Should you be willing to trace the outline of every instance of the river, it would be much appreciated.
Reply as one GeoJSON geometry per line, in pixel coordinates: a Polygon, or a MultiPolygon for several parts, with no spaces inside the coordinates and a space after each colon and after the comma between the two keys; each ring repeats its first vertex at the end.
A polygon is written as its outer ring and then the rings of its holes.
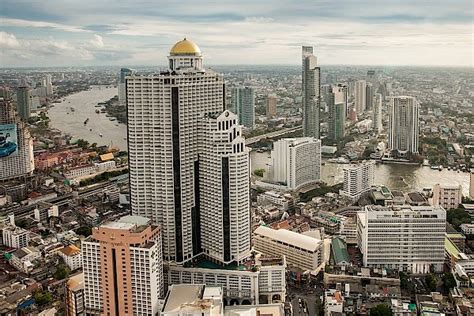
{"type": "Polygon", "coordinates": [[[94,86],[91,90],[84,91],[67,96],[63,102],[59,103],[55,103],[53,107],[48,110],[48,115],[51,121],[50,123],[52,127],[70,135],[75,139],[83,138],[91,143],[96,143],[99,145],[111,145],[117,147],[121,150],[127,150],[127,142],[125,138],[127,134],[125,124],[121,124],[116,121],[112,121],[102,113],[99,114],[95,113],[96,109],[101,109],[96,107],[97,103],[107,101],[117,94],[117,88],[110,87],[110,88],[94,86]],[[85,126],[84,121],[89,118],[89,120],[85,126]]]}
{"type": "MultiPolygon", "coordinates": [[[[375,168],[375,183],[385,185],[392,190],[400,190],[405,192],[415,190],[420,190],[424,188],[431,188],[438,183],[446,185],[461,185],[465,196],[469,195],[469,173],[464,172],[460,172],[444,169],[441,171],[431,169],[425,166],[394,164],[377,164],[375,168]]],[[[322,167],[321,176],[323,181],[331,185],[342,182],[343,180],[343,164],[327,163],[326,159],[322,159],[325,163],[322,167]]],[[[260,153],[253,150],[250,155],[252,172],[257,169],[261,168],[267,171],[264,173],[268,175],[268,165],[270,161],[270,152],[266,152],[260,153]]]]}

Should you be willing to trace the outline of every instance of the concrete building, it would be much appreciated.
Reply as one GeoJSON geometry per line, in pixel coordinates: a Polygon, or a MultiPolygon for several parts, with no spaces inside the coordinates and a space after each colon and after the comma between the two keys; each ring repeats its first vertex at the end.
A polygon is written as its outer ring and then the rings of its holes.
{"type": "Polygon", "coordinates": [[[329,97],[329,102],[328,106],[329,110],[329,138],[332,140],[337,140],[343,138],[345,135],[345,124],[347,108],[347,86],[339,85],[332,88],[329,97]]]}
{"type": "Polygon", "coordinates": [[[65,307],[66,316],[85,316],[84,288],[84,284],[83,273],[80,273],[70,277],[66,284],[66,309],[65,307]]]}
{"type": "Polygon", "coordinates": [[[400,156],[405,156],[409,153],[418,153],[419,141],[419,104],[414,97],[406,96],[400,96],[391,98],[391,103],[389,115],[389,148],[392,150],[397,151],[400,156]]]}
{"type": "Polygon", "coordinates": [[[363,161],[363,162],[351,164],[343,167],[344,178],[343,187],[340,194],[352,200],[358,200],[362,194],[370,191],[372,185],[374,185],[375,177],[375,161],[363,161]]]}
{"type": "Polygon", "coordinates": [[[240,306],[230,306],[225,308],[225,312],[224,316],[250,316],[250,315],[254,316],[258,315],[263,316],[285,316],[284,303],[278,303],[276,304],[250,305],[240,306]]]}
{"type": "Polygon", "coordinates": [[[121,68],[119,76],[118,87],[118,100],[120,105],[125,105],[126,103],[126,87],[125,78],[128,76],[133,74],[134,70],[127,68],[121,68]]]}
{"type": "Polygon", "coordinates": [[[474,224],[461,224],[460,227],[463,233],[463,234],[468,235],[474,235],[474,224]]]}
{"type": "Polygon", "coordinates": [[[470,174],[470,180],[469,191],[469,195],[470,199],[474,200],[474,169],[471,169],[470,174]]]}
{"type": "Polygon", "coordinates": [[[447,210],[457,208],[462,202],[462,185],[456,186],[451,186],[436,184],[433,188],[432,205],[437,206],[441,206],[447,210]]]}
{"type": "Polygon", "coordinates": [[[366,109],[367,98],[366,93],[366,81],[364,80],[359,80],[355,82],[355,108],[357,115],[361,115],[366,109]]]}
{"type": "Polygon", "coordinates": [[[280,229],[276,230],[265,226],[259,226],[254,232],[253,237],[254,249],[264,254],[271,256],[286,256],[287,265],[307,271],[316,271],[324,259],[324,245],[322,240],[284,229],[280,229]]]}
{"type": "Polygon", "coordinates": [[[203,253],[221,261],[239,260],[248,252],[250,231],[249,218],[248,184],[243,183],[249,175],[247,152],[236,117],[228,111],[224,111],[225,103],[224,82],[221,75],[203,68],[203,59],[199,46],[185,38],[173,45],[169,57],[169,70],[153,75],[142,75],[134,74],[126,78],[127,94],[129,154],[131,203],[132,213],[152,219],[154,223],[162,225],[164,260],[181,263],[189,261],[203,253]],[[213,229],[210,234],[208,219],[216,216],[213,229]],[[211,149],[217,156],[212,158],[207,151],[211,149]],[[205,203],[212,203],[214,209],[205,203]],[[223,222],[216,223],[219,217],[223,222]],[[228,239],[229,232],[232,240],[228,239]]]}
{"type": "Polygon", "coordinates": [[[202,284],[176,284],[170,286],[162,307],[160,315],[163,316],[214,316],[223,315],[224,311],[222,288],[218,287],[207,286],[202,284]]]}
{"type": "Polygon", "coordinates": [[[446,212],[442,207],[420,206],[411,206],[407,205],[387,207],[368,205],[363,212],[357,213],[358,231],[358,246],[362,253],[364,266],[369,267],[396,269],[413,273],[428,273],[433,269],[438,272],[442,272],[445,259],[445,246],[446,212]]]}
{"type": "MultiPolygon", "coordinates": [[[[0,126],[2,126],[2,130],[0,130],[0,143],[2,147],[10,146],[13,150],[2,151],[0,158],[0,182],[17,178],[22,179],[32,175],[34,170],[33,139],[28,130],[26,124],[16,113],[12,99],[4,99],[0,98],[0,126]],[[12,134],[17,134],[14,138],[12,134]]],[[[8,97],[11,94],[7,92],[2,92],[2,94],[8,97]]]]}
{"type": "Polygon", "coordinates": [[[245,86],[246,87],[237,87],[232,89],[232,100],[233,108],[236,112],[238,116],[238,122],[248,129],[253,129],[255,125],[255,93],[253,88],[245,86]]]}
{"type": "Polygon", "coordinates": [[[25,86],[20,86],[17,90],[17,112],[21,119],[25,121],[27,121],[29,117],[30,119],[31,114],[32,98],[31,94],[31,90],[29,87],[25,86]]]}
{"type": "Polygon", "coordinates": [[[319,182],[321,178],[321,140],[310,137],[303,137],[301,138],[285,138],[274,142],[274,146],[270,156],[272,161],[271,170],[273,181],[284,184],[288,189],[297,190],[306,185],[319,182]]]}
{"type": "Polygon", "coordinates": [[[382,116],[382,94],[378,93],[374,95],[373,114],[373,126],[375,133],[379,134],[383,131],[382,116]]]}
{"type": "Polygon", "coordinates": [[[74,245],[70,245],[63,248],[58,252],[60,257],[62,257],[62,258],[65,263],[70,269],[72,271],[82,268],[82,260],[81,249],[80,249],[74,245]]]}
{"type": "Polygon", "coordinates": [[[372,83],[368,82],[366,84],[366,103],[365,107],[366,111],[370,111],[373,110],[374,105],[374,101],[375,89],[372,83]]]}
{"type": "Polygon", "coordinates": [[[303,135],[306,137],[312,137],[318,139],[320,138],[320,114],[321,98],[320,75],[320,67],[317,66],[317,58],[313,53],[313,47],[307,46],[302,46],[302,93],[303,129],[303,135]]]}
{"type": "Polygon", "coordinates": [[[271,118],[276,116],[277,114],[277,99],[276,95],[268,95],[267,98],[266,114],[268,118],[271,118]]]}
{"type": "Polygon", "coordinates": [[[15,248],[23,248],[28,246],[29,240],[29,231],[19,227],[11,225],[7,225],[2,228],[3,244],[8,247],[15,248]]]}
{"type": "Polygon", "coordinates": [[[11,258],[9,262],[13,267],[19,271],[27,274],[31,272],[34,268],[34,261],[41,259],[41,254],[36,248],[32,247],[24,247],[19,249],[18,249],[13,253],[11,258]]]}
{"type": "Polygon", "coordinates": [[[85,307],[87,312],[93,314],[127,315],[131,314],[152,315],[159,313],[159,300],[163,295],[163,283],[161,237],[161,232],[159,226],[152,226],[150,220],[139,216],[125,216],[115,222],[110,222],[93,229],[91,236],[82,242],[82,250],[84,281],[85,307]]]}
{"type": "Polygon", "coordinates": [[[344,297],[340,290],[330,289],[325,291],[324,298],[324,316],[340,315],[342,314],[344,305],[344,297]]]}

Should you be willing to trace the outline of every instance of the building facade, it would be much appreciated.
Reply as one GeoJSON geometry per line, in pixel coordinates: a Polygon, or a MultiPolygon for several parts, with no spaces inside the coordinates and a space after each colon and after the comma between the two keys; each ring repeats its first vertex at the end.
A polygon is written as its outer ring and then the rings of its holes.
{"type": "Polygon", "coordinates": [[[359,80],[355,82],[355,108],[357,115],[361,115],[366,109],[367,98],[366,91],[367,93],[366,86],[366,81],[364,80],[359,80]]]}
{"type": "Polygon", "coordinates": [[[31,113],[31,108],[32,102],[31,89],[26,86],[22,86],[17,88],[17,112],[20,117],[22,120],[27,121],[29,117],[30,119],[31,113]]]}
{"type": "Polygon", "coordinates": [[[344,177],[343,181],[343,188],[340,193],[344,196],[352,200],[358,200],[362,194],[369,192],[375,180],[375,161],[370,160],[348,165],[343,167],[343,173],[344,177]]]}
{"type": "Polygon", "coordinates": [[[288,189],[296,190],[305,185],[312,184],[319,182],[321,178],[321,140],[310,137],[303,137],[301,138],[291,138],[281,139],[275,142],[271,153],[272,167],[272,173],[273,181],[285,184],[288,189]]]}
{"type": "Polygon", "coordinates": [[[302,93],[303,129],[303,135],[306,137],[313,137],[319,140],[320,136],[320,107],[321,103],[320,78],[320,69],[317,65],[317,58],[313,53],[313,47],[307,46],[302,46],[302,93]]]}
{"type": "Polygon", "coordinates": [[[255,95],[254,88],[245,86],[247,87],[237,87],[232,89],[232,105],[236,112],[238,116],[238,120],[240,124],[247,128],[252,129],[255,127],[255,95]]]}
{"type": "Polygon", "coordinates": [[[391,103],[389,117],[389,148],[394,151],[397,151],[399,155],[403,156],[409,153],[418,153],[419,141],[419,104],[416,99],[416,98],[408,96],[400,96],[391,98],[391,103]]]}
{"type": "Polygon", "coordinates": [[[151,225],[151,220],[138,216],[125,216],[115,222],[110,222],[93,229],[92,236],[82,242],[82,249],[84,281],[85,307],[88,313],[95,315],[128,315],[132,314],[147,315],[156,315],[159,311],[159,300],[163,295],[163,268],[161,244],[161,232],[159,227],[151,225]]]}
{"type": "Polygon", "coordinates": [[[348,96],[347,93],[347,87],[342,85],[338,85],[331,88],[329,95],[329,101],[328,105],[329,111],[329,138],[332,140],[337,140],[343,138],[345,135],[345,123],[346,117],[348,96]]]}
{"type": "Polygon", "coordinates": [[[10,225],[7,225],[2,228],[3,245],[13,248],[23,248],[28,246],[29,240],[29,231],[22,228],[10,225]]]}
{"type": "Polygon", "coordinates": [[[374,95],[373,112],[373,125],[375,133],[379,134],[383,131],[382,116],[382,94],[378,93],[374,95]]]}
{"type": "Polygon", "coordinates": [[[83,273],[80,273],[69,278],[66,284],[66,309],[65,307],[66,316],[85,316],[84,287],[83,273]]]}
{"type": "Polygon", "coordinates": [[[368,205],[363,212],[357,213],[358,231],[358,245],[363,255],[363,266],[396,269],[413,273],[428,273],[433,269],[439,272],[443,271],[445,256],[446,211],[442,207],[420,206],[412,206],[408,205],[387,207],[368,205]]]}
{"type": "Polygon", "coordinates": [[[127,68],[121,68],[119,76],[118,87],[118,100],[120,105],[125,105],[126,103],[126,89],[125,78],[130,75],[134,72],[134,70],[127,68]]]}
{"type": "Polygon", "coordinates": [[[441,206],[447,210],[451,209],[458,208],[462,201],[462,185],[456,186],[450,186],[437,184],[433,187],[433,191],[432,204],[435,206],[441,206]]]}
{"type": "Polygon", "coordinates": [[[268,118],[271,118],[276,116],[277,114],[277,99],[276,95],[268,95],[267,98],[266,114],[268,118]]]}
{"type": "Polygon", "coordinates": [[[366,84],[366,102],[365,109],[366,111],[370,111],[373,110],[374,102],[375,89],[372,83],[368,82],[366,84]]]}

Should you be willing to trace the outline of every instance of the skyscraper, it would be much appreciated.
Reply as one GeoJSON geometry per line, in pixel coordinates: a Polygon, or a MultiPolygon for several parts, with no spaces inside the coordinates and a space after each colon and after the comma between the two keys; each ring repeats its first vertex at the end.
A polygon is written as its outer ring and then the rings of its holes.
{"type": "Polygon", "coordinates": [[[302,98],[303,120],[303,134],[307,137],[311,137],[320,138],[320,105],[321,101],[320,82],[320,69],[317,65],[317,58],[313,54],[313,47],[303,46],[302,49],[302,98]]]}
{"type": "Polygon", "coordinates": [[[328,103],[329,111],[329,138],[333,140],[342,139],[345,135],[345,125],[347,106],[348,94],[346,86],[340,84],[337,86],[332,86],[329,95],[329,105],[328,103]]]}
{"type": "Polygon", "coordinates": [[[149,219],[138,216],[125,216],[115,222],[110,222],[93,229],[92,235],[82,242],[82,250],[84,281],[85,309],[88,313],[106,315],[158,315],[160,305],[158,300],[163,296],[163,269],[160,228],[151,224],[149,219]]]}
{"type": "Polygon", "coordinates": [[[382,132],[383,128],[382,121],[382,94],[378,93],[374,95],[374,100],[373,117],[374,131],[378,134],[382,132]]]}
{"type": "Polygon", "coordinates": [[[375,91],[373,84],[369,82],[367,82],[366,85],[366,101],[365,110],[369,111],[373,109],[373,107],[375,91]]]}
{"type": "Polygon", "coordinates": [[[17,111],[20,117],[26,122],[31,115],[31,90],[26,86],[20,86],[17,90],[17,111]]]}
{"type": "Polygon", "coordinates": [[[366,81],[364,80],[359,80],[355,82],[355,108],[357,115],[361,115],[365,110],[366,106],[366,81]]]}
{"type": "Polygon", "coordinates": [[[419,105],[416,99],[410,96],[399,96],[392,98],[391,103],[389,117],[389,149],[397,151],[399,155],[404,156],[408,153],[418,153],[419,139],[419,105]]]}
{"type": "Polygon", "coordinates": [[[129,156],[131,198],[132,213],[150,218],[162,226],[164,260],[183,263],[203,253],[208,256],[223,263],[240,260],[250,249],[250,240],[245,238],[250,235],[250,225],[244,225],[250,221],[248,187],[243,181],[249,174],[247,155],[237,118],[228,111],[224,111],[225,103],[224,82],[221,75],[203,68],[201,51],[195,43],[185,39],[173,45],[169,57],[169,70],[153,75],[132,75],[126,79],[128,120],[129,156]],[[210,218],[214,224],[211,234],[209,223],[210,218]]]}
{"type": "Polygon", "coordinates": [[[126,99],[126,95],[125,78],[133,73],[133,70],[128,68],[121,68],[119,77],[118,88],[118,98],[119,104],[124,105],[125,105],[126,99]]]}
{"type": "Polygon", "coordinates": [[[277,112],[276,109],[277,103],[277,99],[276,95],[268,95],[267,98],[266,115],[270,118],[276,116],[277,112]]]}
{"type": "Polygon", "coordinates": [[[232,89],[232,98],[233,108],[236,112],[240,123],[247,128],[253,129],[255,124],[255,95],[253,87],[237,87],[232,89]]]}

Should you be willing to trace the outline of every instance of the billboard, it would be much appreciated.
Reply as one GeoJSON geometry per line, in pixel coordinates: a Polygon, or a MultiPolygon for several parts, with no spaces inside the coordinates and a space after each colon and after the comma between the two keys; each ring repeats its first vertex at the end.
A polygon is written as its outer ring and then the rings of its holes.
{"type": "Polygon", "coordinates": [[[6,157],[17,155],[18,150],[17,128],[16,124],[5,124],[0,126],[0,159],[6,157]]]}

